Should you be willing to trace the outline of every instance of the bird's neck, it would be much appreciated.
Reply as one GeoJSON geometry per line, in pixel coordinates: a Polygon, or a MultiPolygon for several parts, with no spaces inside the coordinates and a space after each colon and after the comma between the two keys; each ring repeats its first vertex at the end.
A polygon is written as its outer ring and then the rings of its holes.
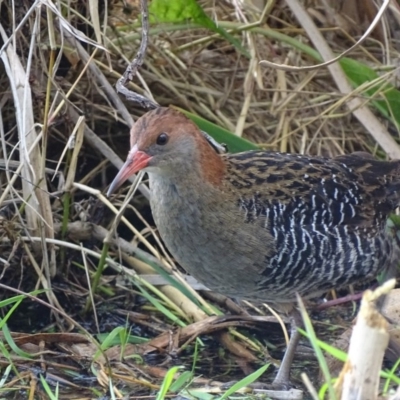
{"type": "Polygon", "coordinates": [[[156,203],[161,206],[168,208],[172,207],[177,208],[186,207],[190,203],[195,204],[199,207],[213,201],[213,197],[218,198],[219,188],[210,182],[210,178],[214,180],[218,179],[215,175],[207,177],[199,170],[187,169],[183,168],[184,173],[180,173],[176,175],[170,174],[160,174],[149,172],[151,195],[153,200],[152,203],[156,203]]]}
{"type": "MultiPolygon", "coordinates": [[[[151,196],[151,206],[154,219],[164,239],[169,236],[184,235],[184,231],[188,230],[187,234],[194,229],[200,229],[204,224],[204,219],[211,219],[207,225],[209,229],[213,230],[215,221],[212,217],[215,213],[220,213],[225,214],[227,210],[222,210],[227,207],[233,207],[232,202],[224,200],[225,192],[209,181],[203,174],[201,170],[194,168],[192,164],[192,168],[182,169],[186,172],[178,175],[168,174],[160,174],[149,172],[151,196]]],[[[195,237],[200,232],[192,232],[195,237]]]]}
{"type": "Polygon", "coordinates": [[[220,155],[215,152],[208,143],[202,141],[199,147],[199,151],[198,158],[199,164],[197,169],[197,173],[201,175],[202,179],[209,184],[218,187],[220,186],[224,176],[226,172],[226,166],[223,160],[220,155]]]}

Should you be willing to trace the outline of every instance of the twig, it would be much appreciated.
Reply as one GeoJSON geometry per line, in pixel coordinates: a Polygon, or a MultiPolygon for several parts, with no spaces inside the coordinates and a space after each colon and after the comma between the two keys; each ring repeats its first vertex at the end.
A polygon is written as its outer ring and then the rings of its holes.
{"type": "Polygon", "coordinates": [[[83,63],[89,63],[89,68],[95,78],[98,82],[100,87],[104,90],[107,95],[128,126],[131,127],[134,122],[131,115],[122,101],[116,93],[114,89],[108,80],[94,62],[91,60],[89,55],[77,39],[73,37],[71,33],[67,31],[62,31],[63,35],[66,40],[71,46],[77,50],[79,56],[83,63]]]}
{"type": "Polygon", "coordinates": [[[116,85],[117,92],[122,94],[130,101],[140,104],[143,108],[152,109],[159,107],[159,105],[153,101],[141,95],[126,88],[127,84],[133,79],[143,62],[148,43],[149,26],[148,19],[148,6],[146,0],[141,0],[142,30],[141,43],[138,51],[134,59],[128,66],[122,77],[118,81],[116,85]]]}
{"type": "MultiPolygon", "coordinates": [[[[274,63],[267,60],[260,61],[260,64],[285,71],[311,71],[319,68],[328,66],[338,61],[346,55],[351,52],[356,48],[361,45],[376,27],[390,3],[390,0],[384,0],[382,5],[379,9],[377,14],[372,22],[366,31],[362,36],[356,43],[336,57],[331,56],[331,59],[317,65],[309,66],[302,66],[300,67],[274,63]]],[[[289,7],[293,10],[293,3],[288,2],[289,7]]],[[[294,12],[295,16],[297,14],[294,12]]]]}

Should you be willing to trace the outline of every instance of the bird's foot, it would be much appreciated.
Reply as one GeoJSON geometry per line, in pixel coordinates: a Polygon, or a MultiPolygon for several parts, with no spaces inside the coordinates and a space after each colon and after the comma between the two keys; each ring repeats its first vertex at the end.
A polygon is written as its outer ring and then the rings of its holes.
{"type": "Polygon", "coordinates": [[[286,380],[275,379],[270,385],[270,387],[272,390],[287,391],[293,388],[293,386],[290,381],[285,379],[286,380]]]}

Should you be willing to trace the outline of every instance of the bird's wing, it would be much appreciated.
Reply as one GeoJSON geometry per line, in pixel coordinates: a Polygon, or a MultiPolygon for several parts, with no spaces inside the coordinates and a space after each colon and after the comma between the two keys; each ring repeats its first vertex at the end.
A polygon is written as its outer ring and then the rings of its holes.
{"type": "Polygon", "coordinates": [[[359,154],[342,156],[332,159],[291,154],[256,151],[223,156],[227,159],[227,182],[234,195],[238,197],[238,203],[249,221],[265,215],[270,224],[297,224],[306,225],[313,224],[331,227],[342,225],[362,227],[371,227],[382,223],[396,206],[400,197],[396,189],[400,186],[399,162],[377,161],[359,154]]]}

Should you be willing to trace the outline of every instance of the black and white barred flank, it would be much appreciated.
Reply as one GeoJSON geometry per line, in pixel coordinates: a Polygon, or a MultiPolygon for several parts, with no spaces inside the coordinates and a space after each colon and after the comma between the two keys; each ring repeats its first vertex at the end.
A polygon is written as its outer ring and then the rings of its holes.
{"type": "Polygon", "coordinates": [[[305,297],[311,297],[330,288],[370,279],[386,268],[391,268],[398,253],[398,247],[386,226],[388,215],[398,206],[400,198],[399,163],[378,161],[361,153],[329,159],[290,154],[259,152],[249,152],[226,156],[229,167],[229,183],[234,189],[239,189],[241,194],[238,204],[243,213],[245,222],[250,224],[262,221],[265,228],[273,238],[274,249],[266,258],[260,274],[257,297],[262,298],[293,298],[296,292],[305,297]]]}

